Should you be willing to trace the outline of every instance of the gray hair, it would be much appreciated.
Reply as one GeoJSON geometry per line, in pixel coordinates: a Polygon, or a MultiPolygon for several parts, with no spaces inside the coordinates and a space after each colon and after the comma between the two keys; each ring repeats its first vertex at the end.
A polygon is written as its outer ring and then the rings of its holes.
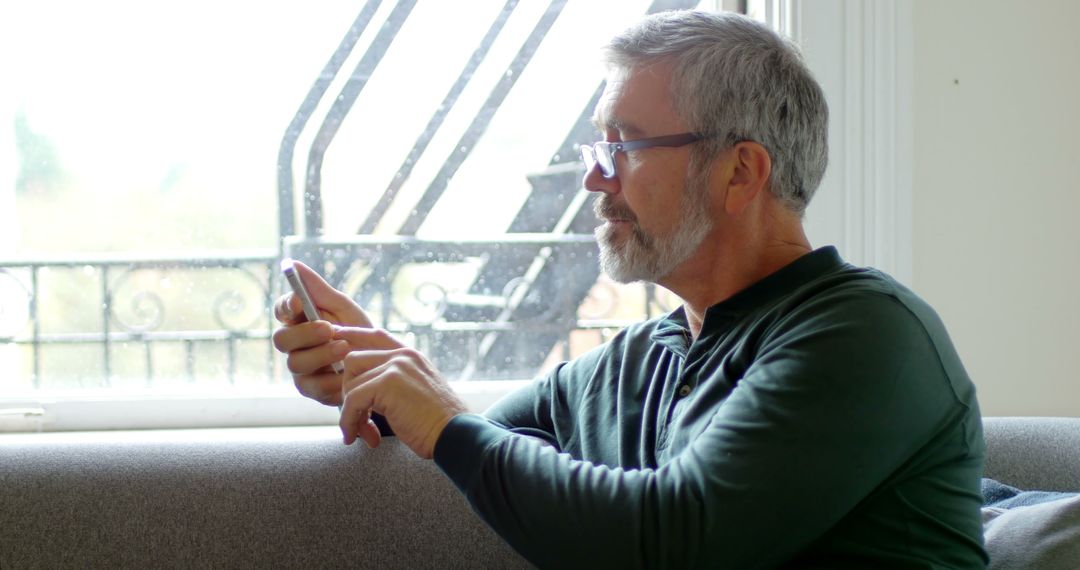
{"type": "Polygon", "coordinates": [[[630,69],[660,61],[670,61],[674,64],[672,92],[676,112],[694,132],[709,136],[709,140],[698,145],[710,157],[740,141],[756,141],[768,151],[772,162],[769,189],[792,211],[802,214],[822,179],[827,163],[827,131],[828,111],[823,92],[807,67],[796,45],[760,23],[739,14],[692,11],[668,11],[649,16],[613,39],[605,50],[607,64],[613,68],[630,69]]]}

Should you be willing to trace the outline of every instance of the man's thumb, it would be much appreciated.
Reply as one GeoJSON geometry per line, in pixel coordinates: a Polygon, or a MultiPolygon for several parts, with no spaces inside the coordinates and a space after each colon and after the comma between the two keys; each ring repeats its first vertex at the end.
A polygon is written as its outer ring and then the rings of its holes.
{"type": "Polygon", "coordinates": [[[333,313],[341,319],[344,324],[363,327],[372,327],[371,321],[366,314],[349,296],[333,287],[315,271],[299,261],[294,261],[294,265],[309,294],[317,307],[323,310],[333,313]]]}

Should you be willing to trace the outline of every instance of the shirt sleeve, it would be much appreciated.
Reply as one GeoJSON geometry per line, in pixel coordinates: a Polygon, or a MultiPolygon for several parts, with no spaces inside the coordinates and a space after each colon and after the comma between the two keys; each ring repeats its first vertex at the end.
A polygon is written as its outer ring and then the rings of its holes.
{"type": "Polygon", "coordinates": [[[742,568],[775,566],[791,558],[845,516],[940,432],[965,416],[922,323],[899,303],[872,299],[849,302],[845,310],[798,317],[783,333],[763,340],[756,360],[692,443],[659,468],[628,470],[580,461],[476,416],[462,415],[450,422],[436,446],[435,459],[489,525],[530,561],[542,567],[725,567],[742,568]]]}
{"type": "Polygon", "coordinates": [[[484,412],[483,416],[499,424],[509,427],[521,427],[543,429],[549,429],[551,422],[537,412],[549,406],[548,387],[552,377],[548,376],[537,380],[510,393],[500,399],[493,404],[484,412]]]}
{"type": "Polygon", "coordinates": [[[549,417],[536,413],[548,404],[545,395],[546,380],[538,380],[531,385],[519,389],[505,396],[484,412],[484,416],[491,425],[513,434],[535,438],[556,449],[560,449],[556,432],[549,417]]]}
{"type": "Polygon", "coordinates": [[[541,440],[557,449],[563,449],[577,427],[573,411],[579,404],[585,385],[574,385],[574,379],[587,378],[588,374],[581,372],[594,370],[607,349],[604,345],[592,350],[573,361],[560,363],[551,372],[528,385],[508,394],[488,408],[483,415],[494,424],[516,434],[527,435],[541,440]]]}

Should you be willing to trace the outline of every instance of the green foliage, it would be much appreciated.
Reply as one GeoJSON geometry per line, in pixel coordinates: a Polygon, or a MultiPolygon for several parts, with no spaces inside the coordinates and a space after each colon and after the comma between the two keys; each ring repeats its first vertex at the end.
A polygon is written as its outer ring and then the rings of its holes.
{"type": "Polygon", "coordinates": [[[14,122],[16,148],[19,162],[15,188],[19,194],[51,194],[56,192],[67,183],[67,174],[60,160],[60,154],[55,144],[46,136],[35,131],[31,126],[24,111],[20,109],[15,115],[14,122]]]}

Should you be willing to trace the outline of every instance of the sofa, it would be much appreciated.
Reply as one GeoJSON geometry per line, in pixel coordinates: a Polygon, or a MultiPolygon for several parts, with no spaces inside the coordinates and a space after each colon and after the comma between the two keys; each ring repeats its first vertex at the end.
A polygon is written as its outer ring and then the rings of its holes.
{"type": "MultiPolygon", "coordinates": [[[[335,425],[314,427],[0,435],[0,569],[81,567],[198,568],[292,567],[315,568],[525,568],[529,565],[485,526],[432,462],[420,460],[392,437],[372,451],[360,444],[345,448],[335,425]]],[[[985,476],[1025,490],[1080,492],[1080,418],[1000,418],[984,419],[988,454],[985,476]]],[[[1070,542],[1055,538],[1038,564],[1049,567],[1072,553],[1070,542]]],[[[1026,535],[1011,529],[997,529],[1004,543],[1026,535]]],[[[1041,523],[1014,523],[1042,537],[1041,523]]],[[[1009,564],[1033,563],[1008,559],[1009,564]]]]}

